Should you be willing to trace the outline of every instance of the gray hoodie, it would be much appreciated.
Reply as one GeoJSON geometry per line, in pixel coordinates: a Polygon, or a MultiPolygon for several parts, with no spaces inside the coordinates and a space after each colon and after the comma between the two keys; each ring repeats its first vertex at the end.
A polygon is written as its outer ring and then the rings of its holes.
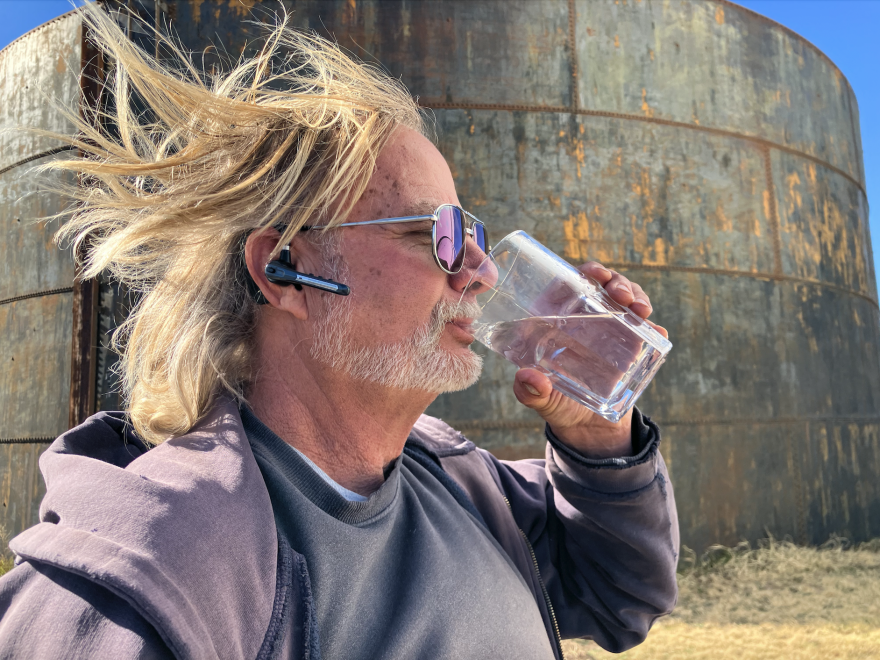
{"type": "MultiPolygon", "coordinates": [[[[132,434],[122,413],[100,413],[57,439],[39,460],[48,488],[40,512],[41,522],[11,541],[19,565],[0,581],[0,658],[125,657],[230,658],[296,658],[319,660],[321,623],[316,620],[306,560],[277,535],[270,499],[234,404],[225,400],[188,434],[149,450],[132,434]]],[[[416,460],[488,529],[531,588],[558,657],[558,638],[591,637],[608,650],[621,651],[642,641],[656,618],[671,611],[676,599],[675,572],[678,549],[678,531],[673,494],[658,447],[659,433],[651,421],[636,413],[634,431],[637,455],[627,459],[589,460],[564,447],[548,432],[547,461],[499,461],[438,420],[423,415],[411,433],[404,452],[416,460]]]]}

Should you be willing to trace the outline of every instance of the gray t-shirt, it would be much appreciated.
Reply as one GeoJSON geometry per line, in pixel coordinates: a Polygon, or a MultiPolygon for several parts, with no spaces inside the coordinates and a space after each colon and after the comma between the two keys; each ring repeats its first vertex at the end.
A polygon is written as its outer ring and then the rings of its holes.
{"type": "Polygon", "coordinates": [[[536,602],[509,558],[481,523],[474,519],[424,467],[406,455],[399,457],[383,485],[364,502],[347,501],[292,448],[274,434],[247,407],[242,409],[242,420],[271,499],[280,535],[307,560],[315,604],[323,660],[415,660],[420,658],[459,660],[501,658],[508,660],[548,660],[554,657],[536,602]]]}

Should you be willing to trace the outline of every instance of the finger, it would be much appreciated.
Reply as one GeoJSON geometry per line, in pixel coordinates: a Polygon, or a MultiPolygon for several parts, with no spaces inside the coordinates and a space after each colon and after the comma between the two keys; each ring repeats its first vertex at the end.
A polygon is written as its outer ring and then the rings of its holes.
{"type": "Polygon", "coordinates": [[[649,298],[640,285],[631,281],[631,286],[634,298],[633,302],[630,306],[631,310],[643,319],[647,319],[653,311],[653,309],[649,298]]]}
{"type": "Polygon", "coordinates": [[[632,284],[627,278],[612,270],[612,278],[605,284],[605,288],[615,302],[628,307],[633,303],[634,299],[632,284]]]}
{"type": "Polygon", "coordinates": [[[517,371],[514,383],[514,394],[519,402],[540,412],[546,405],[553,390],[551,382],[548,377],[536,369],[524,368],[517,371]]]}
{"type": "Polygon", "coordinates": [[[613,272],[599,263],[594,261],[590,261],[582,265],[579,269],[581,272],[597,281],[603,286],[613,277],[613,272]]]}
{"type": "Polygon", "coordinates": [[[659,332],[664,338],[669,339],[669,333],[665,328],[650,321],[646,321],[649,325],[659,332]]]}

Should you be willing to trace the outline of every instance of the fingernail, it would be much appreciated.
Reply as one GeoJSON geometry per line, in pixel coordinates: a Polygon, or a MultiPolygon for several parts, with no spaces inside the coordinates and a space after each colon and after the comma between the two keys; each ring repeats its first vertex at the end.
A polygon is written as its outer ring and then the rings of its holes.
{"type": "Polygon", "coordinates": [[[540,392],[535,388],[529,384],[525,383],[523,385],[528,392],[534,396],[540,396],[540,392]]]}
{"type": "Polygon", "coordinates": [[[638,303],[650,308],[652,308],[651,307],[650,303],[646,300],[644,299],[639,298],[635,299],[634,303],[638,303]]]}
{"type": "Polygon", "coordinates": [[[615,285],[614,289],[617,291],[629,291],[629,289],[626,285],[622,283],[619,283],[615,285]]]}

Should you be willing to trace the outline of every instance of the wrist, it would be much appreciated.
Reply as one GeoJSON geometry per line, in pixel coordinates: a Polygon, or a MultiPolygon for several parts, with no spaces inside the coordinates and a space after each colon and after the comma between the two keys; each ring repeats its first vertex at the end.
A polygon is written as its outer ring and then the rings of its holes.
{"type": "Polygon", "coordinates": [[[554,436],[568,448],[589,459],[598,459],[633,456],[633,448],[631,416],[627,415],[624,419],[615,424],[566,427],[559,428],[552,425],[548,425],[554,436]]]}

